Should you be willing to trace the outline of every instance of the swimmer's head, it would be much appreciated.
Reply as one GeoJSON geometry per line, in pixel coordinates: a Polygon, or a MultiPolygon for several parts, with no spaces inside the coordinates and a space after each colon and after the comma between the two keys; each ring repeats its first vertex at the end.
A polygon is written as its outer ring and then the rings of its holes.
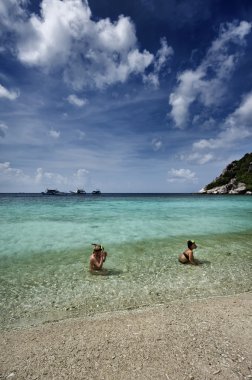
{"type": "Polygon", "coordinates": [[[190,249],[195,248],[193,249],[197,248],[197,246],[194,240],[188,240],[187,243],[188,248],[190,249]]]}
{"type": "Polygon", "coordinates": [[[102,245],[98,244],[92,244],[94,247],[94,251],[97,252],[104,250],[104,247],[102,245]]]}

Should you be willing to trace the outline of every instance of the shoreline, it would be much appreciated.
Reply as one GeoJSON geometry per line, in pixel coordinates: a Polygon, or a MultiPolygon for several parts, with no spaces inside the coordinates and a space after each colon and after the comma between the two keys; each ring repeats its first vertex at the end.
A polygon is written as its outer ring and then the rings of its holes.
{"type": "Polygon", "coordinates": [[[218,296],[196,299],[176,300],[169,303],[129,310],[102,313],[87,317],[76,317],[29,327],[23,327],[0,331],[1,346],[0,351],[0,379],[103,379],[113,380],[138,379],[192,380],[213,379],[252,379],[252,293],[248,292],[242,294],[227,296],[218,296]]]}

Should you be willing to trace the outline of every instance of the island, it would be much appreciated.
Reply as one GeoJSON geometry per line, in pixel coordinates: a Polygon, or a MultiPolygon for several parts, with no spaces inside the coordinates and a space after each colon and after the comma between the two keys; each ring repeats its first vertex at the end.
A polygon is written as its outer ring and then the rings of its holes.
{"type": "Polygon", "coordinates": [[[252,152],[250,153],[246,153],[240,160],[236,160],[227,165],[227,166],[220,175],[198,192],[204,194],[252,194],[252,152]]]}

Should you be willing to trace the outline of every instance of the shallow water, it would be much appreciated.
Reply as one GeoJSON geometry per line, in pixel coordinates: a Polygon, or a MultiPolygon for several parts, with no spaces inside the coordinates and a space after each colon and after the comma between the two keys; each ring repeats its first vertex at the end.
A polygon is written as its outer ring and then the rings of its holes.
{"type": "Polygon", "coordinates": [[[252,236],[252,196],[158,195],[120,195],[50,197],[37,195],[24,196],[2,195],[0,199],[1,224],[0,269],[0,291],[1,327],[17,326],[76,316],[89,315],[99,312],[118,310],[168,302],[177,298],[233,294],[251,290],[252,236]],[[103,275],[91,275],[88,270],[88,265],[92,242],[102,242],[109,254],[103,275]],[[185,248],[186,240],[190,238],[196,240],[198,247],[196,254],[203,264],[197,267],[178,264],[177,255],[185,248]]]}

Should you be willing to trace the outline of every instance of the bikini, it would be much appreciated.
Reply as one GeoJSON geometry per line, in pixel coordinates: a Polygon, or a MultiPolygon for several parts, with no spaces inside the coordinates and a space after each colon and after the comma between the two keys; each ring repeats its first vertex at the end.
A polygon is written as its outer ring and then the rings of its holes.
{"type": "Polygon", "coordinates": [[[183,254],[186,258],[189,262],[189,257],[187,253],[183,252],[183,254]]]}

